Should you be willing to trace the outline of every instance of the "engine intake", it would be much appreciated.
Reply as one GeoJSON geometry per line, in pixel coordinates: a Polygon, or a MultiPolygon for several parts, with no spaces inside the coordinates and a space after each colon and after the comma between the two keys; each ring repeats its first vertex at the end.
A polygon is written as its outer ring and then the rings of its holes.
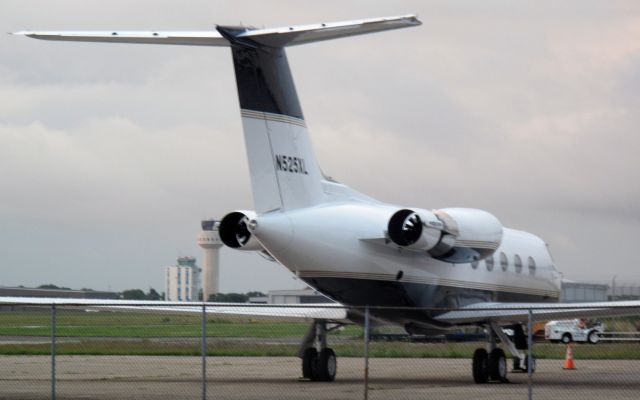
{"type": "Polygon", "coordinates": [[[222,218],[219,227],[219,232],[221,240],[226,246],[239,250],[254,251],[262,250],[262,247],[251,233],[248,226],[250,221],[256,217],[256,213],[252,211],[233,211],[222,218]]]}
{"type": "Polygon", "coordinates": [[[388,235],[390,240],[400,247],[416,251],[427,251],[433,258],[452,263],[465,263],[483,259],[494,253],[501,243],[503,227],[497,218],[490,213],[477,209],[455,208],[431,211],[420,209],[402,209],[394,213],[391,217],[388,224],[388,235]]]}
{"type": "Polygon", "coordinates": [[[443,225],[432,212],[424,210],[419,210],[415,211],[407,209],[403,209],[396,212],[390,219],[388,226],[388,233],[391,240],[397,245],[417,250],[429,250],[438,244],[441,238],[443,225]]]}

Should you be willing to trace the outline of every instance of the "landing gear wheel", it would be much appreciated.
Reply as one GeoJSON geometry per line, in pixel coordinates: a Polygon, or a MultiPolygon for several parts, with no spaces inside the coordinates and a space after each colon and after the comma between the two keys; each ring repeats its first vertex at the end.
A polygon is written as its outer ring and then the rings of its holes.
{"type": "Polygon", "coordinates": [[[599,341],[599,335],[597,331],[591,331],[588,335],[587,339],[590,344],[597,344],[599,341]]]}
{"type": "Polygon", "coordinates": [[[320,381],[334,381],[336,376],[337,368],[337,360],[335,354],[333,350],[329,348],[324,348],[320,353],[317,359],[316,370],[316,379],[320,381]]]}
{"type": "Polygon", "coordinates": [[[317,380],[314,373],[315,365],[318,359],[318,354],[315,348],[307,348],[304,352],[302,360],[302,373],[304,378],[312,380],[317,380]]]}
{"type": "Polygon", "coordinates": [[[472,370],[474,382],[479,384],[487,382],[489,377],[487,368],[488,354],[486,350],[482,348],[477,348],[473,355],[472,370]]]}
{"type": "Polygon", "coordinates": [[[507,375],[507,363],[505,354],[503,350],[499,348],[495,348],[490,354],[487,362],[488,374],[491,379],[502,382],[508,382],[507,375]]]}
{"type": "Polygon", "coordinates": [[[562,337],[561,339],[562,343],[567,344],[571,343],[572,341],[572,337],[569,333],[565,333],[562,337]]]}
{"type": "MultiPolygon", "coordinates": [[[[528,372],[528,364],[529,356],[526,356],[524,362],[524,363],[522,366],[522,371],[527,372],[528,372]]],[[[532,367],[531,372],[534,373],[536,369],[536,359],[534,358],[532,358],[532,367]]]]}

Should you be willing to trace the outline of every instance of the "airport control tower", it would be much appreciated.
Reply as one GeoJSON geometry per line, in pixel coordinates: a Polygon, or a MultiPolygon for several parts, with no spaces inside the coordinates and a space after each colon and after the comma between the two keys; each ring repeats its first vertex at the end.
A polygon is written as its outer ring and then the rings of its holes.
{"type": "Polygon", "coordinates": [[[203,300],[207,301],[210,296],[218,293],[219,281],[219,248],[223,245],[220,239],[218,230],[219,224],[219,220],[210,219],[201,221],[202,231],[197,238],[199,246],[203,248],[204,255],[202,264],[201,285],[203,296],[203,300]]]}

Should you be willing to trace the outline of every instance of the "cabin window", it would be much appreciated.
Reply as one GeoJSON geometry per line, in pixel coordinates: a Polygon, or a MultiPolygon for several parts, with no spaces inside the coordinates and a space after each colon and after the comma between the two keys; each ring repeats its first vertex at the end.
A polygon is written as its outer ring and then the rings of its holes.
{"type": "Polygon", "coordinates": [[[477,269],[479,264],[478,260],[474,260],[471,264],[471,266],[473,269],[477,269]]]}
{"type": "Polygon", "coordinates": [[[486,270],[487,269],[488,271],[492,271],[494,266],[494,259],[493,255],[492,255],[485,259],[486,270]]]}
{"type": "Polygon", "coordinates": [[[528,258],[528,264],[529,274],[533,275],[534,273],[535,275],[536,268],[536,264],[534,259],[530,256],[528,258]]]}
{"type": "Polygon", "coordinates": [[[517,273],[521,273],[522,271],[522,262],[520,256],[516,254],[514,257],[514,263],[515,269],[517,273]]]}
{"type": "Polygon", "coordinates": [[[507,271],[509,262],[508,263],[508,259],[505,253],[501,251],[500,256],[500,261],[501,267],[503,271],[507,271]]]}

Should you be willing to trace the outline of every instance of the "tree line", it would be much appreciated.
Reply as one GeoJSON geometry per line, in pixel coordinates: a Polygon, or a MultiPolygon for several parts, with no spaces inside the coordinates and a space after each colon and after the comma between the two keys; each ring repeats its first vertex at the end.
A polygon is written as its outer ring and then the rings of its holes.
{"type": "MultiPolygon", "coordinates": [[[[165,293],[156,291],[154,288],[148,288],[150,289],[146,292],[141,289],[128,289],[118,293],[118,298],[126,300],[165,300],[165,293]]],[[[251,291],[246,293],[237,293],[233,292],[229,293],[219,293],[215,295],[211,295],[208,300],[209,301],[233,303],[247,303],[251,297],[263,297],[267,295],[259,291],[251,291]]],[[[67,287],[60,287],[53,284],[44,284],[37,287],[40,289],[71,290],[73,290],[67,287]]],[[[93,289],[87,288],[83,288],[82,291],[94,291],[93,289]]],[[[199,293],[198,300],[202,300],[202,292],[199,293]]]]}

